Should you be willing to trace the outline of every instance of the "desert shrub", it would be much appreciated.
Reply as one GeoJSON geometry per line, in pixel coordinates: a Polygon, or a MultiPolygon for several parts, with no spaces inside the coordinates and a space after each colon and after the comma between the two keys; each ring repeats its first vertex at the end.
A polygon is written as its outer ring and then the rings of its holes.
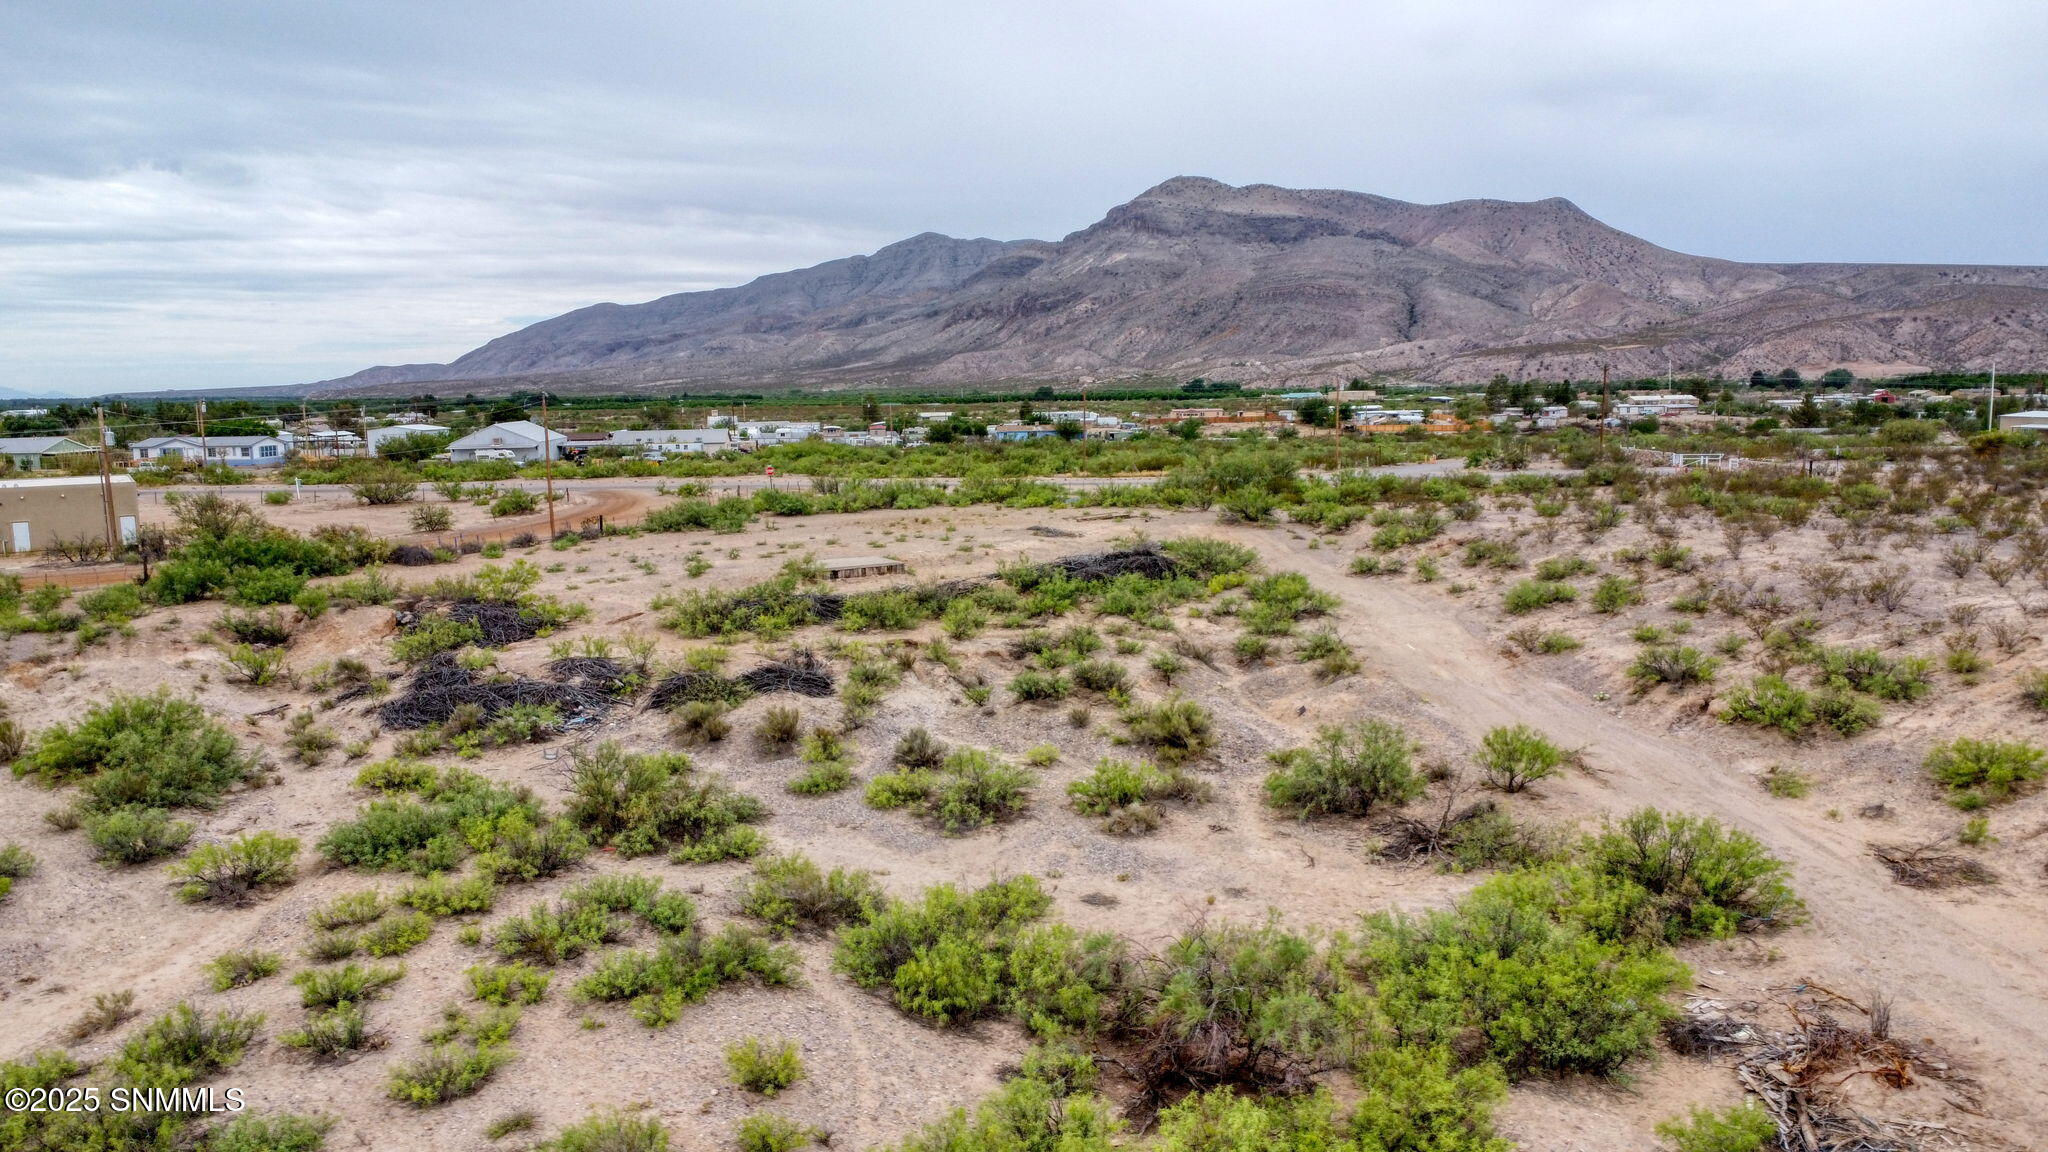
{"type": "Polygon", "coordinates": [[[1829,690],[1821,693],[1814,699],[1814,715],[1817,720],[1845,738],[1854,736],[1875,726],[1883,718],[1880,706],[1870,699],[1851,693],[1829,690]]]}
{"type": "Polygon", "coordinates": [[[206,1015],[182,1001],[125,1041],[115,1061],[115,1072],[144,1083],[163,1076],[178,1084],[212,1075],[238,1064],[257,1035],[264,1017],[229,1009],[206,1015]]]}
{"type": "Polygon", "coordinates": [[[1949,789],[1949,803],[1965,811],[2011,800],[2024,786],[2042,777],[2048,752],[2026,742],[1960,738],[1931,748],[1923,765],[1937,783],[1949,789]]]}
{"type": "Polygon", "coordinates": [[[1776,1146],[1779,1133],[1778,1124],[1767,1111],[1748,1101],[1721,1111],[1696,1107],[1685,1121],[1669,1120],[1659,1123],[1656,1128],[1657,1136],[1671,1143],[1680,1152],[1762,1152],[1776,1146]]]}
{"type": "Polygon", "coordinates": [[[1088,776],[1068,784],[1071,805],[1080,814],[1101,817],[1105,829],[1119,835],[1150,831],[1162,821],[1157,805],[1170,799],[1199,803],[1208,800],[1212,791],[1207,783],[1178,768],[1164,771],[1148,764],[1103,758],[1088,776]]]}
{"type": "Polygon", "coordinates": [[[1511,615],[1522,615],[1554,604],[1572,601],[1579,595],[1575,586],[1563,582],[1531,579],[1521,581],[1511,587],[1505,595],[1503,603],[1504,610],[1511,615]]]}
{"type": "Polygon", "coordinates": [[[226,952],[206,965],[214,990],[222,992],[247,985],[276,974],[281,969],[282,959],[277,953],[250,949],[226,952]]]}
{"type": "Polygon", "coordinates": [[[635,1018],[649,1027],[664,1027],[676,1021],[685,1006],[699,1001],[724,984],[751,978],[772,987],[796,981],[799,965],[795,953],[784,945],[774,944],[758,932],[731,924],[713,936],[694,925],[685,931],[665,936],[652,950],[607,952],[594,971],[576,984],[579,997],[602,1002],[627,1001],[635,1018]]]}
{"type": "Polygon", "coordinates": [[[225,843],[206,843],[168,869],[178,884],[177,896],[186,902],[246,903],[264,889],[289,885],[296,877],[296,860],[301,843],[296,839],[268,832],[256,832],[225,843]]]}
{"type": "Polygon", "coordinates": [[[1262,923],[1203,923],[1178,938],[1137,977],[1139,1005],[1133,1027],[1133,1073],[1151,1090],[1171,1085],[1197,1088],[1228,1084],[1290,1090],[1306,1088],[1317,1071],[1345,1061],[1361,1033],[1363,1003],[1343,992],[1347,981],[1340,958],[1308,938],[1288,931],[1270,919],[1262,923]]]}
{"type": "Polygon", "coordinates": [[[1593,572],[1596,566],[1590,561],[1580,555],[1567,555],[1548,558],[1538,563],[1535,570],[1535,575],[1538,579],[1546,581],[1561,581],[1593,572]]]}
{"type": "Polygon", "coordinates": [[[1483,1064],[1463,1068],[1446,1048],[1391,1045],[1372,1049],[1356,1068],[1363,1092],[1347,1126],[1350,1146],[1358,1152],[1511,1152],[1512,1143],[1493,1135],[1492,1108],[1506,1096],[1506,1080],[1496,1068],[1483,1064]]]}
{"type": "Polygon", "coordinates": [[[362,890],[337,897],[309,915],[309,924],[317,930],[331,930],[357,926],[375,921],[385,913],[387,904],[382,894],[375,890],[362,890]]]}
{"type": "Polygon", "coordinates": [[[308,1009],[330,1009],[344,1002],[358,1005],[382,996],[387,988],[404,976],[403,966],[361,966],[352,962],[337,968],[311,969],[296,974],[291,982],[300,989],[301,1004],[308,1009]]]}
{"type": "Polygon", "coordinates": [[[1074,685],[1084,690],[1100,693],[1129,689],[1129,675],[1121,665],[1108,660],[1086,660],[1074,665],[1070,671],[1074,685]]]}
{"type": "Polygon", "coordinates": [[[743,1118],[736,1129],[735,1141],[740,1152],[794,1152],[823,1138],[824,1132],[786,1117],[767,1113],[756,1113],[743,1118]]]}
{"type": "Polygon", "coordinates": [[[753,797],[735,792],[719,780],[694,781],[692,760],[682,754],[628,753],[615,742],[605,741],[589,754],[577,753],[568,816],[579,826],[588,830],[599,843],[613,845],[623,856],[643,855],[669,848],[683,850],[712,841],[742,825],[758,822],[767,814],[764,806],[753,797]]]}
{"type": "Polygon", "coordinates": [[[1776,674],[1764,674],[1728,694],[1723,719],[1728,722],[1738,722],[1773,728],[1793,737],[1801,736],[1815,720],[1812,697],[1776,674]]]}
{"type": "Polygon", "coordinates": [[[1063,1085],[1027,1076],[1013,1079],[971,1111],[957,1108],[885,1152],[976,1152],[1006,1149],[1021,1152],[1113,1152],[1112,1139],[1123,1129],[1113,1107],[1100,1097],[1063,1085]]]}
{"type": "Polygon", "coordinates": [[[452,511],[444,505],[427,505],[423,504],[411,509],[409,517],[411,529],[417,533],[434,533],[450,531],[453,521],[452,511]]]}
{"type": "Polygon", "coordinates": [[[687,746],[720,742],[730,733],[731,723],[727,717],[730,707],[718,700],[685,701],[674,710],[670,732],[676,741],[687,746]]]}
{"type": "Polygon", "coordinates": [[[552,979],[552,974],[528,964],[516,963],[476,965],[467,969],[466,975],[475,999],[497,1006],[536,1004],[544,998],[552,979]]]}
{"type": "Polygon", "coordinates": [[[774,706],[765,710],[754,730],[756,741],[763,749],[772,753],[780,753],[795,744],[801,735],[802,727],[801,715],[796,708],[785,706],[774,706]]]}
{"type": "Polygon", "coordinates": [[[444,873],[437,873],[404,888],[397,898],[399,903],[432,917],[488,912],[494,904],[496,888],[489,875],[477,875],[459,879],[444,873]]]}
{"type": "Polygon", "coordinates": [[[1053,702],[1063,699],[1070,693],[1072,686],[1066,676],[1056,673],[1050,673],[1027,669],[1017,674],[1010,682],[1009,688],[1016,700],[1032,702],[1053,702]]]}
{"type": "Polygon", "coordinates": [[[504,838],[531,830],[542,821],[540,805],[527,788],[502,785],[462,768],[443,769],[413,791],[417,794],[373,800],[352,820],[333,825],[318,845],[323,855],[337,864],[374,870],[409,869],[423,875],[454,868],[475,847],[487,847],[504,838]]]}
{"type": "Polygon", "coordinates": [[[1691,685],[1711,682],[1719,666],[1719,661],[1691,647],[1658,646],[1647,649],[1639,654],[1626,673],[1640,693],[1660,684],[1668,685],[1675,689],[1691,685]]]}
{"type": "MultiPolygon", "coordinates": [[[[927,889],[920,899],[889,905],[864,922],[841,927],[833,963],[863,988],[887,989],[899,1009],[939,1024],[963,1023],[1012,1006],[1029,1021],[1086,1020],[1107,993],[1118,966],[1084,964],[1083,942],[1071,938],[1041,937],[1036,946],[1019,944],[1029,927],[1049,910],[1050,900],[1032,877],[1020,875],[965,894],[948,884],[927,889]]],[[[1113,949],[1107,938],[1086,944],[1099,956],[1113,949]]]]}
{"type": "Polygon", "coordinates": [[[477,857],[477,867],[483,875],[497,882],[523,882],[555,875],[572,867],[586,857],[591,849],[590,841],[579,828],[565,819],[551,820],[536,829],[519,816],[503,821],[490,849],[477,857]]]}
{"type": "Polygon", "coordinates": [[[33,875],[38,865],[35,856],[26,849],[16,844],[0,845],[0,896],[5,896],[13,881],[33,875]]]}
{"type": "Polygon", "coordinates": [[[336,1060],[346,1054],[382,1046],[384,1037],[370,1027],[367,1014],[360,1003],[344,1000],[329,1008],[312,1012],[301,1029],[282,1034],[279,1039],[284,1045],[301,1050],[318,1059],[336,1060]]]}
{"type": "Polygon", "coordinates": [[[792,1085],[805,1074],[797,1045],[791,1041],[769,1042],[756,1037],[747,1037],[724,1047],[725,1057],[735,1083],[748,1091],[771,1097],[792,1085]]]}
{"type": "Polygon", "coordinates": [[[217,618],[215,626],[218,631],[236,643],[254,646],[277,646],[285,643],[291,638],[291,629],[281,614],[275,610],[238,612],[230,609],[217,618]]]}
{"type": "Polygon", "coordinates": [[[366,928],[358,937],[358,944],[364,952],[373,957],[389,957],[407,953],[428,939],[432,933],[433,918],[424,912],[415,911],[410,913],[390,916],[366,928]]]}
{"type": "Polygon", "coordinates": [[[949,753],[937,769],[900,771],[879,775],[870,782],[865,801],[879,808],[912,807],[952,835],[1016,818],[1024,810],[1033,778],[1028,772],[1006,763],[984,749],[959,748],[949,753]]]}
{"type": "Polygon", "coordinates": [[[73,1042],[80,1042],[111,1031],[136,1015],[133,1005],[135,994],[131,988],[118,991],[94,994],[92,1006],[67,1028],[66,1037],[73,1042]]]}
{"type": "Polygon", "coordinates": [[[1197,702],[1175,694],[1149,707],[1135,705],[1125,710],[1122,717],[1133,743],[1152,749],[1157,758],[1169,764],[1176,764],[1204,755],[1214,743],[1213,724],[1210,713],[1197,702]]]}
{"type": "Polygon", "coordinates": [[[435,1045],[428,1053],[393,1067],[389,1075],[388,1093],[391,1098],[418,1108],[434,1106],[475,1093],[516,1053],[502,1041],[463,1043],[453,1042],[435,1045]]]}
{"type": "Polygon", "coordinates": [[[1265,780],[1268,803],[1304,818],[1326,815],[1365,816],[1378,804],[1399,805],[1420,795],[1426,785],[1412,766],[1418,747],[1398,726],[1379,720],[1368,720],[1349,726],[1325,726],[1308,746],[1272,753],[1269,758],[1275,766],[1265,780]]]}
{"type": "Polygon", "coordinates": [[[1738,931],[1794,923],[1803,918],[1803,906],[1790,889],[1788,867],[1771,856],[1757,839],[1711,818],[1665,814],[1646,807],[1604,827],[1582,843],[1578,855],[1587,871],[1623,885],[1623,894],[1605,901],[1609,909],[1626,909],[1627,923],[1606,931],[1611,935],[1627,932],[1677,942],[1689,939],[1727,937],[1738,931]]]}
{"type": "Polygon", "coordinates": [[[945,744],[934,737],[924,727],[916,727],[905,733],[898,741],[893,751],[892,762],[901,767],[915,769],[926,769],[935,768],[942,764],[949,751],[945,744]]]}
{"type": "Polygon", "coordinates": [[[203,1146],[206,1152],[320,1152],[332,1120],[322,1116],[305,1117],[291,1114],[271,1115],[250,1114],[236,1117],[209,1131],[203,1146]]]}
{"type": "Polygon", "coordinates": [[[254,759],[241,752],[232,734],[209,718],[197,703],[172,697],[166,688],[149,695],[115,695],[104,704],[92,704],[76,724],[59,723],[43,731],[12,767],[17,776],[32,776],[49,786],[80,782],[90,806],[100,812],[127,807],[166,808],[209,805],[222,793],[255,772],[254,759]]]}
{"type": "Polygon", "coordinates": [[[1493,785],[1505,792],[1519,792],[1532,783],[1555,774],[1570,759],[1570,753],[1525,724],[1508,727],[1497,727],[1487,732],[1482,739],[1478,760],[1479,766],[1493,785]]]}
{"type": "Polygon", "coordinates": [[[1640,582],[1631,578],[1615,575],[1610,575],[1602,578],[1594,591],[1591,602],[1595,611],[1602,614],[1616,614],[1644,600],[1640,582]]]}
{"type": "Polygon", "coordinates": [[[1819,653],[1818,674],[1824,686],[1842,691],[1853,690],[1866,692],[1883,700],[1905,702],[1921,699],[1932,689],[1931,662],[1921,657],[1888,658],[1876,649],[1826,649],[1819,653]]]}
{"type": "Polygon", "coordinates": [[[1354,958],[1395,1041],[1417,1046],[1478,1045],[1510,1075],[1585,1073],[1607,1075],[1647,1048],[1670,1009],[1661,997],[1685,978],[1685,969],[1663,953],[1632,950],[1600,939],[1557,916],[1547,889],[1528,884],[1528,874],[1515,873],[1483,884],[1452,909],[1414,917],[1389,913],[1367,918],[1354,958]]]}
{"type": "Polygon", "coordinates": [[[193,825],[174,819],[163,809],[126,807],[89,815],[85,819],[86,834],[99,858],[123,864],[138,864],[173,854],[185,847],[193,833],[193,825]]]}
{"type": "Polygon", "coordinates": [[[564,901],[553,906],[537,904],[525,913],[511,917],[499,924],[491,936],[492,946],[504,957],[552,965],[571,960],[596,947],[619,940],[627,925],[610,911],[601,907],[564,901]]]}
{"type": "Polygon", "coordinates": [[[668,1152],[670,1135],[666,1127],[657,1118],[629,1116],[617,1113],[598,1113],[566,1128],[557,1137],[534,1146],[533,1152],[668,1152]]]}
{"type": "MultiPolygon", "coordinates": [[[[2037,711],[2048,712],[2048,670],[2036,670],[2026,674],[2021,678],[2019,686],[2022,700],[2037,711]]],[[[0,759],[4,759],[4,755],[0,755],[0,759]]]]}
{"type": "Polygon", "coordinates": [[[740,912],[760,920],[782,933],[824,931],[845,923],[865,920],[886,903],[886,898],[870,872],[837,868],[827,873],[799,852],[758,861],[741,894],[740,912]]]}
{"type": "Polygon", "coordinates": [[[523,489],[512,488],[501,491],[487,507],[492,517],[502,517],[530,513],[539,508],[539,500],[534,494],[523,489]]]}

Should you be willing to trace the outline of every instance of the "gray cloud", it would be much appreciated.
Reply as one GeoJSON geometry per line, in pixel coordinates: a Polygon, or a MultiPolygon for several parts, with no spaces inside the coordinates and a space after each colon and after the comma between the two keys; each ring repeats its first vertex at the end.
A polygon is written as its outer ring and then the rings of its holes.
{"type": "Polygon", "coordinates": [[[0,7],[0,387],[35,391],[279,383],[333,376],[373,363],[447,358],[520,324],[579,305],[714,286],[875,247],[922,229],[1001,237],[1062,235],[1169,174],[1354,189],[1411,199],[1568,196],[1610,223],[1675,248],[1737,258],[2048,263],[2039,189],[2048,173],[2048,8],[2018,0],[1966,0],[1937,9],[1891,0],[1735,0],[1714,6],[1658,0],[1135,2],[761,4],[583,3],[74,3],[0,7]]]}

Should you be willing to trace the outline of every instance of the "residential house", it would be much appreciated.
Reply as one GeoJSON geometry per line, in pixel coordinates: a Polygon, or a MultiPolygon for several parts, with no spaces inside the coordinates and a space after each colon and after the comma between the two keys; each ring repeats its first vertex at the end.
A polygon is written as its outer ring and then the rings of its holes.
{"type": "Polygon", "coordinates": [[[447,449],[450,459],[457,462],[494,459],[532,462],[542,460],[545,445],[550,449],[559,449],[563,441],[563,434],[549,430],[531,421],[520,420],[493,424],[467,434],[450,443],[447,449]]]}
{"type": "Polygon", "coordinates": [[[69,455],[94,452],[94,448],[65,436],[0,437],[0,459],[10,460],[15,469],[27,471],[61,467],[63,462],[60,458],[69,455]]]}
{"type": "Polygon", "coordinates": [[[640,449],[644,455],[655,457],[680,454],[699,454],[751,449],[751,443],[737,440],[732,429],[724,427],[699,429],[639,429],[615,431],[609,434],[608,443],[611,447],[640,449]]]}
{"type": "Polygon", "coordinates": [[[1053,425],[1028,424],[1011,422],[993,425],[988,430],[988,439],[995,442],[1018,442],[1055,437],[1059,434],[1053,425]]]}
{"type": "Polygon", "coordinates": [[[390,441],[413,436],[429,436],[445,434],[451,430],[446,426],[428,423],[402,423],[370,428],[365,433],[366,446],[369,456],[381,455],[380,446],[390,441]]]}
{"type": "Polygon", "coordinates": [[[169,464],[185,461],[227,465],[233,467],[272,467],[280,465],[291,455],[291,442],[282,435],[255,435],[209,436],[202,439],[196,435],[157,436],[131,443],[129,447],[133,460],[139,464],[169,464]]]}

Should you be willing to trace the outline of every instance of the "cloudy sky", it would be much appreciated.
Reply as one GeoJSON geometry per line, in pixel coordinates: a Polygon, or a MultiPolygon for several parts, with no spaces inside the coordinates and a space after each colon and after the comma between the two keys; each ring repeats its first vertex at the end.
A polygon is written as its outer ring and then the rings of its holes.
{"type": "Polygon", "coordinates": [[[1170,175],[1355,189],[1415,200],[1569,197],[1601,219],[1670,247],[1729,258],[2048,263],[2048,7],[2037,0],[1391,0],[686,3],[498,0],[0,1],[0,387],[31,392],[282,384],[337,376],[374,363],[446,360],[506,330],[580,305],[710,287],[874,248],[917,231],[1053,239],[1170,175]]]}

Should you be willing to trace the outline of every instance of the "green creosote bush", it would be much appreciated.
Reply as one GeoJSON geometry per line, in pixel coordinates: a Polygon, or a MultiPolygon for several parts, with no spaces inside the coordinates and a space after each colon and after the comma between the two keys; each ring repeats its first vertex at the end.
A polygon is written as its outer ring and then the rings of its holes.
{"type": "Polygon", "coordinates": [[[696,777],[693,760],[681,753],[630,753],[613,741],[603,742],[591,753],[577,752],[567,818],[588,832],[599,844],[612,846],[621,856],[634,857],[667,850],[694,861],[745,857],[758,848],[759,839],[743,826],[763,821],[768,810],[756,797],[733,791],[722,779],[696,777]]]}
{"type": "Polygon", "coordinates": [[[391,1098],[418,1108],[431,1107],[472,1094],[482,1088],[498,1070],[516,1054],[507,1044],[519,1017],[517,1008],[493,1008],[479,1018],[457,1013],[428,1037],[432,1046],[426,1054],[391,1068],[387,1093],[391,1098]]]}
{"type": "Polygon", "coordinates": [[[2009,801],[2028,785],[2041,778],[2048,763],[2048,752],[2026,742],[1960,738],[1931,748],[1923,765],[1935,781],[1949,790],[1949,803],[1966,811],[2009,801]]]}
{"type": "Polygon", "coordinates": [[[758,931],[731,924],[714,935],[705,933],[700,926],[692,925],[687,930],[665,936],[653,949],[636,951],[614,950],[603,955],[594,971],[577,983],[576,992],[583,999],[606,1002],[627,1002],[634,1017],[648,1027],[666,1027],[679,1017],[684,1006],[701,1000],[722,985],[750,978],[769,986],[782,986],[797,982],[800,968],[796,954],[786,946],[773,943],[758,931]]]}
{"type": "Polygon", "coordinates": [[[309,925],[318,930],[332,930],[363,925],[374,921],[383,915],[388,905],[382,893],[375,890],[363,890],[338,896],[309,915],[309,925]]]}
{"type": "Polygon", "coordinates": [[[867,920],[888,901],[871,872],[834,868],[828,874],[800,852],[759,860],[741,890],[740,912],[759,920],[778,933],[811,933],[833,929],[842,924],[867,920]]]}
{"type": "Polygon", "coordinates": [[[359,947],[369,956],[382,958],[405,954],[427,940],[432,934],[433,918],[425,912],[415,911],[389,916],[368,927],[358,935],[359,947]]]}
{"type": "Polygon", "coordinates": [[[1596,587],[1591,600],[1594,611],[1603,614],[1615,614],[1642,602],[1644,598],[1640,581],[1627,577],[1612,575],[1602,578],[1596,587]]]}
{"type": "Polygon", "coordinates": [[[949,834],[958,834],[1016,818],[1025,810],[1034,776],[982,749],[957,748],[935,769],[902,770],[876,776],[866,788],[866,803],[877,808],[912,807],[949,834]]]}
{"type": "Polygon", "coordinates": [[[309,1009],[329,1009],[343,1003],[363,1004],[369,1000],[381,997],[386,989],[405,975],[403,965],[363,967],[352,962],[337,968],[310,969],[296,974],[291,982],[299,988],[302,1006],[309,1009]]]}
{"type": "Polygon", "coordinates": [[[533,1152],[669,1152],[670,1134],[660,1120],[652,1117],[635,1117],[616,1112],[600,1112],[566,1128],[555,1137],[534,1146],[533,1152]]]}
{"type": "Polygon", "coordinates": [[[754,730],[754,736],[758,745],[764,750],[772,754],[780,754],[797,743],[802,733],[802,714],[795,708],[787,706],[771,706],[764,711],[754,730]]]}
{"type": "Polygon", "coordinates": [[[1377,719],[1346,726],[1324,726],[1310,745],[1269,754],[1274,767],[1264,782],[1269,804],[1305,819],[1325,815],[1364,816],[1380,805],[1398,806],[1421,795],[1426,783],[1412,766],[1418,747],[1400,727],[1377,719]]]}
{"type": "Polygon", "coordinates": [[[296,859],[301,845],[297,839],[269,832],[255,832],[226,843],[206,843],[167,869],[178,884],[177,895],[184,902],[248,903],[266,889],[285,886],[297,878],[296,859]]]}
{"type": "Polygon", "coordinates": [[[822,1140],[825,1134],[821,1130],[786,1117],[769,1113],[756,1113],[743,1118],[736,1129],[735,1141],[740,1152],[794,1152],[822,1140]]]}
{"type": "Polygon", "coordinates": [[[206,1152],[320,1152],[333,1120],[324,1116],[300,1116],[292,1114],[265,1115],[252,1114],[234,1117],[209,1132],[203,1146],[206,1152]]]}
{"type": "Polygon", "coordinates": [[[1640,694],[1660,684],[1676,688],[1712,682],[1720,661],[1688,646],[1684,647],[1652,647],[1639,654],[1626,673],[1640,694]]]}
{"type": "Polygon", "coordinates": [[[79,782],[90,810],[103,813],[125,808],[205,807],[256,771],[255,759],[243,753],[225,728],[211,720],[197,703],[172,697],[166,688],[149,695],[116,695],[104,703],[89,706],[85,716],[73,724],[60,723],[41,732],[11,767],[17,776],[33,776],[48,787],[79,782]]]}
{"type": "Polygon", "coordinates": [[[474,999],[498,1006],[536,1004],[543,999],[553,978],[551,973],[527,964],[515,963],[477,965],[467,969],[466,974],[474,999]]]}
{"type": "Polygon", "coordinates": [[[748,1091],[772,1098],[803,1077],[805,1072],[797,1045],[792,1041],[772,1042],[751,1036],[727,1045],[724,1050],[726,1061],[735,1083],[748,1091]]]}
{"type": "Polygon", "coordinates": [[[489,875],[478,875],[457,879],[445,873],[436,873],[419,882],[409,885],[399,893],[397,902],[432,917],[488,912],[494,906],[496,887],[489,875]]]}
{"type": "Polygon", "coordinates": [[[1791,890],[1787,866],[1770,856],[1758,839],[1711,818],[1669,814],[1644,807],[1584,839],[1577,852],[1585,870],[1621,885],[1620,892],[1604,898],[1604,909],[1591,919],[1609,918],[1613,937],[1634,934],[1675,943],[1690,939],[1728,937],[1740,931],[1798,923],[1804,919],[1804,907],[1791,890]]]}
{"type": "Polygon", "coordinates": [[[1555,604],[1569,602],[1577,598],[1578,592],[1574,586],[1563,582],[1531,579],[1521,581],[1511,587],[1504,597],[1503,608],[1509,615],[1523,615],[1555,604]]]}
{"type": "Polygon", "coordinates": [[[1088,776],[1070,783],[1067,790],[1074,810],[1082,814],[1102,818],[1104,829],[1117,835],[1152,831],[1163,819],[1156,805],[1165,801],[1206,802],[1213,792],[1209,784],[1178,768],[1163,771],[1151,765],[1106,758],[1099,760],[1088,776]]]}
{"type": "Polygon", "coordinates": [[[274,952],[247,949],[227,952],[207,964],[206,968],[215,991],[222,992],[249,985],[278,973],[282,965],[282,957],[274,952]]]}
{"type": "Polygon", "coordinates": [[[1776,1146],[1779,1131],[1777,1123],[1766,1110],[1748,1101],[1720,1111],[1696,1107],[1685,1121],[1667,1120],[1656,1125],[1657,1136],[1668,1142],[1679,1152],[1762,1152],[1776,1146]]]}
{"type": "Polygon", "coordinates": [[[1204,755],[1214,744],[1213,720],[1209,712],[1198,703],[1176,693],[1150,706],[1132,705],[1121,714],[1132,743],[1152,750],[1156,758],[1169,765],[1184,763],[1204,755]]]}
{"type": "Polygon", "coordinates": [[[381,1047],[384,1042],[384,1034],[370,1027],[367,1014],[359,1002],[343,1001],[329,1008],[312,1012],[301,1029],[282,1034],[279,1039],[283,1044],[300,1050],[317,1059],[338,1059],[346,1054],[381,1047]]]}
{"type": "Polygon", "coordinates": [[[1479,766],[1491,784],[1507,793],[1520,792],[1533,783],[1556,774],[1571,758],[1570,753],[1525,724],[1491,729],[1482,739],[1478,759],[1479,766]]]}

